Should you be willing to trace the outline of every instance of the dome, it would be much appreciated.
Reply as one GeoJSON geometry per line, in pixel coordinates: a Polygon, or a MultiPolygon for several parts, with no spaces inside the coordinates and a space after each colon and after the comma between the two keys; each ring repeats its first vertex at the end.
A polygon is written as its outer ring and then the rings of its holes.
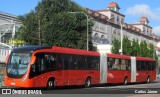
{"type": "Polygon", "coordinates": [[[111,2],[108,6],[108,8],[112,8],[115,7],[120,9],[119,5],[115,2],[111,2]]]}
{"type": "Polygon", "coordinates": [[[144,17],[140,17],[142,18],[138,21],[142,22],[146,22],[149,23],[149,22],[148,18],[143,16],[144,17]]]}

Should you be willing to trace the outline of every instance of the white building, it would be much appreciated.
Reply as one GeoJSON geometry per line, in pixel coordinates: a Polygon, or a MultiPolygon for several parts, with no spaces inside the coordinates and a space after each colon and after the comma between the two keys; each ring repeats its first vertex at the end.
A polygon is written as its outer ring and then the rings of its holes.
{"type": "MultiPolygon", "coordinates": [[[[138,39],[139,41],[140,42],[145,40],[148,44],[151,43],[153,43],[156,48],[160,38],[160,37],[153,34],[151,25],[150,27],[149,25],[149,21],[146,16],[142,16],[137,24],[127,24],[125,21],[125,14],[124,16],[121,12],[120,14],[120,9],[119,5],[115,2],[111,2],[108,6],[107,9],[103,10],[96,10],[96,11],[86,8],[87,11],[93,18],[94,25],[92,29],[92,33],[93,43],[95,47],[100,44],[107,44],[111,45],[113,40],[115,37],[119,39],[120,39],[121,33],[121,26],[122,28],[123,36],[127,36],[130,41],[131,41],[134,39],[138,39]]],[[[157,50],[159,50],[158,48],[157,50]]]]}
{"type": "Polygon", "coordinates": [[[12,48],[11,44],[9,44],[9,41],[14,39],[15,33],[18,28],[22,25],[20,21],[17,16],[12,15],[7,13],[1,12],[0,13],[0,63],[4,63],[6,56],[11,52],[11,48],[12,48]]]}

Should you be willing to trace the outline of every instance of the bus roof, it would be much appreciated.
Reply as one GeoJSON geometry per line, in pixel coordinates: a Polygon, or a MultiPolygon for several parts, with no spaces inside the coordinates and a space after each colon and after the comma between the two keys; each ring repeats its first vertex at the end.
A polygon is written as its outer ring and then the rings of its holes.
{"type": "Polygon", "coordinates": [[[99,53],[98,52],[90,51],[83,50],[79,49],[68,48],[60,47],[53,46],[52,49],[52,51],[60,53],[73,54],[86,55],[100,56],[99,55],[99,53]]]}
{"type": "Polygon", "coordinates": [[[24,46],[22,47],[21,47],[13,49],[12,53],[13,52],[30,52],[42,49],[51,49],[53,47],[49,47],[45,46],[47,47],[43,46],[24,46]]]}
{"type": "Polygon", "coordinates": [[[136,57],[136,60],[140,60],[151,61],[156,61],[154,59],[146,57],[136,57]]]}
{"type": "Polygon", "coordinates": [[[117,54],[107,53],[107,56],[113,58],[119,58],[126,59],[130,59],[130,56],[122,55],[117,54]]]}
{"type": "MultiPolygon", "coordinates": [[[[54,52],[61,53],[72,54],[87,55],[94,56],[98,56],[100,55],[99,52],[90,51],[78,49],[68,48],[63,47],[51,46],[53,47],[49,46],[23,46],[25,47],[20,47],[13,50],[12,52],[30,52],[38,50],[45,50],[45,52],[54,52]]],[[[109,57],[116,58],[127,59],[131,59],[131,56],[123,55],[108,53],[105,54],[109,57]]],[[[135,55],[137,61],[138,60],[142,60],[151,61],[155,61],[154,59],[145,57],[136,57],[135,55]]]]}

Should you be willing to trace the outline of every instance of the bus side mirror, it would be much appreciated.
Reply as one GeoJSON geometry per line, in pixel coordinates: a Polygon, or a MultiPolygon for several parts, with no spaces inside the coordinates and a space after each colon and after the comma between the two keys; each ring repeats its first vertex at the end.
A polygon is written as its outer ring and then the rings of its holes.
{"type": "Polygon", "coordinates": [[[5,62],[5,64],[7,64],[9,59],[9,55],[7,55],[5,62]]]}
{"type": "Polygon", "coordinates": [[[34,64],[36,59],[36,56],[33,56],[31,59],[31,63],[29,64],[34,64]]]}

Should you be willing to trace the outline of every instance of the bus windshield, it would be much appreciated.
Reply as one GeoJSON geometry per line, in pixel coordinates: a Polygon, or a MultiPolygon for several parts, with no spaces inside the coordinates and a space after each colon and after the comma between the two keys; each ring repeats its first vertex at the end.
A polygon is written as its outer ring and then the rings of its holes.
{"type": "Polygon", "coordinates": [[[7,68],[6,70],[9,77],[14,78],[21,78],[26,72],[28,68],[31,56],[31,53],[12,53],[10,59],[8,63],[7,68]]]}

